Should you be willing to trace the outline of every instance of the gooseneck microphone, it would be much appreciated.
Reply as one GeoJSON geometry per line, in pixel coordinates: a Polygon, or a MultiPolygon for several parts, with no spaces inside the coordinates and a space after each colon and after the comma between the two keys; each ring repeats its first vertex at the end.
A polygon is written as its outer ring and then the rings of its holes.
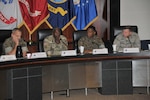
{"type": "Polygon", "coordinates": [[[131,47],[133,47],[132,44],[132,42],[131,42],[129,37],[127,37],[129,42],[131,45],[131,47]]]}
{"type": "Polygon", "coordinates": [[[62,42],[65,46],[69,46],[63,41],[60,37],[60,41],[62,41],[62,42]]]}

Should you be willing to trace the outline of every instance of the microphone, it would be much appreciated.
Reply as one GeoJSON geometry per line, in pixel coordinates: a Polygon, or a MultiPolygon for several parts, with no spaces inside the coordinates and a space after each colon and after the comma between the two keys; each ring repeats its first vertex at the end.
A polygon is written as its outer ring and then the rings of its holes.
{"type": "Polygon", "coordinates": [[[133,47],[132,44],[132,42],[131,42],[129,37],[127,37],[129,42],[131,45],[131,47],[133,47]]]}
{"type": "Polygon", "coordinates": [[[60,41],[66,46],[69,46],[63,41],[60,37],[60,41]]]}

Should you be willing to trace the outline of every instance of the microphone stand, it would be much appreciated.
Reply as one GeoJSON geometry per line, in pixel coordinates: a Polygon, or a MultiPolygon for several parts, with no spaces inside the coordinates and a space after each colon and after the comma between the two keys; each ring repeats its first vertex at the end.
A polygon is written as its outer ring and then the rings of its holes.
{"type": "Polygon", "coordinates": [[[63,41],[60,37],[60,41],[66,46],[69,46],[63,41]]]}
{"type": "Polygon", "coordinates": [[[130,37],[127,37],[129,42],[131,44],[131,48],[132,46],[133,48],[132,43],[129,38],[130,37]]]}

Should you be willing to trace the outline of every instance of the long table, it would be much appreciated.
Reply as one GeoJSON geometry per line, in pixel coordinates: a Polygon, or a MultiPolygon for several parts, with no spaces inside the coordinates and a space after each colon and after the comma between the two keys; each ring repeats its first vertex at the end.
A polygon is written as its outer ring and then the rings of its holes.
{"type": "MultiPolygon", "coordinates": [[[[19,84],[27,83],[25,85],[27,89],[28,90],[24,89],[25,93],[26,92],[30,90],[33,90],[26,94],[26,98],[24,99],[21,97],[17,100],[21,99],[24,100],[32,100],[35,95],[37,99],[35,100],[41,100],[41,96],[39,97],[38,98],[36,93],[42,94],[40,93],[46,93],[50,92],[51,94],[51,98],[52,100],[53,91],[65,90],[83,88],[88,89],[86,88],[101,87],[103,91],[104,90],[106,89],[102,86],[104,86],[103,81],[102,79],[106,79],[102,73],[104,72],[102,71],[104,68],[104,71],[109,69],[105,69],[103,65],[104,63],[102,62],[112,61],[116,62],[121,61],[131,61],[135,63],[136,61],[143,60],[147,62],[146,64],[147,68],[146,72],[147,78],[147,85],[146,83],[147,89],[148,94],[149,92],[149,66],[150,52],[148,51],[142,51],[139,53],[125,53],[127,54],[121,53],[113,53],[109,54],[91,55],[93,54],[82,55],[63,57],[57,56],[45,58],[29,59],[19,59],[14,61],[0,62],[0,73],[2,77],[0,77],[2,80],[6,81],[6,82],[0,84],[0,85],[3,89],[2,90],[7,94],[5,90],[6,84],[10,86],[8,80],[7,81],[4,79],[6,78],[10,75],[11,84],[13,84],[13,90],[15,86],[15,83],[17,88],[19,85],[19,89],[15,91],[21,91],[20,87],[24,86],[19,84]],[[22,81],[16,82],[20,79],[22,81]],[[23,72],[23,76],[21,75],[23,72]],[[17,76],[20,75],[22,76],[17,76]]],[[[13,93],[10,93],[10,96],[7,97],[13,97],[13,93]]],[[[16,94],[17,99],[18,98],[18,94],[16,94]]],[[[10,91],[16,92],[11,89],[10,91]]],[[[119,93],[117,89],[117,94],[119,93]]],[[[114,67],[116,68],[120,67],[118,66],[119,67],[114,67]]],[[[86,93],[84,94],[87,94],[87,90],[86,93]]]]}
{"type": "Polygon", "coordinates": [[[142,51],[139,53],[116,53],[106,54],[94,55],[90,54],[84,55],[80,55],[80,54],[76,56],[70,56],[66,57],[54,56],[46,58],[30,59],[19,59],[14,61],[0,62],[0,70],[14,68],[20,67],[19,68],[23,67],[27,65],[35,66],[40,64],[41,65],[47,65],[45,64],[51,65],[59,63],[68,63],[83,62],[87,61],[88,62],[96,61],[111,60],[123,60],[127,59],[131,60],[142,59],[150,59],[150,52],[148,51],[142,51]]]}

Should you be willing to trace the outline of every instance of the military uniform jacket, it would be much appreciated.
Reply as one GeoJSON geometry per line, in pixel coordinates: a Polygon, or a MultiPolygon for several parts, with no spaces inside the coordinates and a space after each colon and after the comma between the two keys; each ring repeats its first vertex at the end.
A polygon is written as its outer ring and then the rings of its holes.
{"type": "Polygon", "coordinates": [[[113,44],[116,44],[117,45],[116,50],[120,52],[124,51],[123,50],[123,48],[139,48],[140,50],[141,46],[141,45],[139,37],[137,33],[133,32],[132,32],[130,36],[128,38],[123,36],[123,33],[120,33],[115,39],[113,44]]]}
{"type": "Polygon", "coordinates": [[[68,43],[66,37],[65,37],[62,35],[60,35],[60,42],[58,45],[55,41],[55,37],[54,39],[53,35],[49,35],[51,36],[47,36],[44,40],[44,51],[47,52],[48,55],[60,55],[61,53],[61,51],[69,49],[68,48],[68,43]]]}
{"type": "MultiPolygon", "coordinates": [[[[15,43],[12,38],[11,36],[10,38],[6,39],[4,43],[3,44],[3,50],[5,54],[9,53],[11,51],[13,51],[11,50],[15,47],[15,43]]],[[[20,39],[19,42],[19,46],[23,47],[22,48],[23,53],[24,52],[28,52],[27,43],[22,39],[20,39]]]]}
{"type": "Polygon", "coordinates": [[[79,46],[84,46],[85,51],[86,50],[90,50],[102,48],[105,48],[104,43],[101,38],[97,37],[99,36],[94,35],[94,36],[90,38],[87,36],[82,37],[78,42],[78,46],[81,47],[79,46]]]}

